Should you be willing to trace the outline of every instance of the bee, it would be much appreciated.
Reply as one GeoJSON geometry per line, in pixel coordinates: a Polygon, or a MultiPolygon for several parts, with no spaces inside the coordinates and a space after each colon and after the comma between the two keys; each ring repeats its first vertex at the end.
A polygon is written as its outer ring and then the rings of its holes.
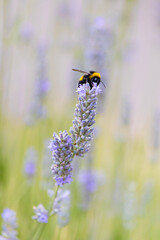
{"type": "Polygon", "coordinates": [[[79,73],[84,73],[84,75],[82,75],[78,83],[78,87],[79,87],[84,84],[89,83],[90,87],[91,90],[94,85],[95,82],[97,84],[97,87],[100,83],[101,81],[103,85],[106,88],[105,84],[102,82],[100,73],[99,73],[95,71],[90,71],[88,72],[76,69],[71,69],[74,71],[81,72],[79,73]]]}

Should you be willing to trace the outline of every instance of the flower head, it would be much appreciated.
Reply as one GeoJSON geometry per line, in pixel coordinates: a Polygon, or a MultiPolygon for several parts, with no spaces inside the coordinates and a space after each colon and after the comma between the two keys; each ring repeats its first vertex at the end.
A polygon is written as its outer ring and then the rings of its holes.
{"type": "Polygon", "coordinates": [[[36,222],[47,223],[48,221],[48,212],[44,207],[42,204],[40,204],[36,207],[33,207],[33,209],[35,214],[36,215],[31,218],[38,221],[36,222]]]}
{"type": "Polygon", "coordinates": [[[53,165],[51,166],[52,172],[56,181],[56,185],[62,186],[62,185],[66,183],[70,183],[72,180],[71,175],[72,169],[71,165],[73,153],[72,155],[72,138],[68,135],[67,131],[66,131],[61,132],[60,130],[59,136],[55,133],[53,134],[54,140],[52,140],[49,146],[49,147],[52,151],[52,153],[53,165]]]}
{"type": "Polygon", "coordinates": [[[79,95],[79,102],[76,106],[75,113],[75,118],[73,121],[73,126],[70,130],[70,132],[72,137],[73,143],[74,154],[78,156],[82,156],[87,152],[88,152],[90,145],[89,143],[92,139],[93,130],[94,130],[92,126],[95,122],[96,109],[97,101],[97,95],[100,93],[99,86],[94,86],[90,91],[90,87],[88,83],[87,84],[81,85],[77,90],[77,91],[79,95]]]}

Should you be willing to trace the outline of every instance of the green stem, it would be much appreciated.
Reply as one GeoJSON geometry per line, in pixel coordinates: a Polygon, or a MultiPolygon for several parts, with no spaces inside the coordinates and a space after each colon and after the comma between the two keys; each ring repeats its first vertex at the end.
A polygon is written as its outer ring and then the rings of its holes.
{"type": "Polygon", "coordinates": [[[60,186],[57,186],[53,199],[52,198],[51,203],[48,210],[50,212],[52,209],[54,200],[56,199],[59,187],[60,186]]]}
{"type": "MultiPolygon", "coordinates": [[[[46,225],[47,224],[41,223],[41,226],[39,223],[37,227],[36,225],[36,227],[32,233],[32,236],[31,234],[29,240],[31,239],[35,240],[39,240],[39,239],[43,232],[46,225]]],[[[48,209],[48,213],[49,212],[51,211],[53,207],[53,203],[57,196],[58,191],[59,187],[60,186],[57,186],[53,199],[52,198],[51,203],[48,209]]]]}
{"type": "Polygon", "coordinates": [[[60,240],[61,230],[61,228],[59,228],[58,235],[57,236],[57,240],[60,240]]]}
{"type": "Polygon", "coordinates": [[[33,236],[35,236],[34,240],[39,240],[41,235],[42,235],[43,232],[45,228],[46,224],[41,223],[41,226],[39,227],[36,235],[33,236]]]}

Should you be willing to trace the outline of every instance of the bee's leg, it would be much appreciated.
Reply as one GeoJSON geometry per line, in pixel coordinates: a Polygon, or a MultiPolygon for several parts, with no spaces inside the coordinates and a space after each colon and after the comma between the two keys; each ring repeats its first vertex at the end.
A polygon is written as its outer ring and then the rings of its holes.
{"type": "Polygon", "coordinates": [[[88,82],[90,86],[90,89],[92,89],[93,85],[92,81],[88,79],[88,82]]]}
{"type": "Polygon", "coordinates": [[[82,85],[80,81],[78,84],[78,88],[79,87],[82,85]]]}

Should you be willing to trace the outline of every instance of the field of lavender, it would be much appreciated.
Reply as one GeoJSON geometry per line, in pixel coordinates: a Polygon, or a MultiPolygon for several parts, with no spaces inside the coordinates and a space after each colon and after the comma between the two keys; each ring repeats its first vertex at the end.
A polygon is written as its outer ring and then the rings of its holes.
{"type": "Polygon", "coordinates": [[[59,0],[13,0],[9,1],[0,0],[0,240],[141,240],[160,240],[160,90],[160,0],[59,0]],[[94,70],[101,74],[101,78],[106,87],[101,83],[99,85],[93,84],[92,88],[87,83],[78,87],[78,81],[83,74],[71,70],[74,68],[86,71],[94,70]]]}

